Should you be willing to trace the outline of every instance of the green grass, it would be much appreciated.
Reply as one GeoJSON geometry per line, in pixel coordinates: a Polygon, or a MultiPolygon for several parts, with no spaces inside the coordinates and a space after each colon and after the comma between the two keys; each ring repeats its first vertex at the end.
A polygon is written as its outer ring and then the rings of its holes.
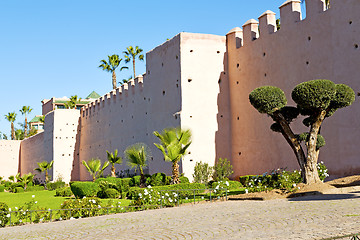
{"type": "MultiPolygon", "coordinates": [[[[11,208],[23,206],[27,202],[32,201],[32,195],[36,195],[34,199],[39,207],[43,207],[47,209],[60,209],[61,204],[66,200],[72,199],[68,197],[55,197],[55,191],[48,191],[40,191],[28,192],[18,193],[0,192],[0,202],[4,202],[11,208]]],[[[118,199],[112,199],[122,203],[121,204],[122,206],[126,206],[130,204],[130,200],[118,199]]],[[[111,201],[111,199],[104,199],[101,201],[111,201]]]]}

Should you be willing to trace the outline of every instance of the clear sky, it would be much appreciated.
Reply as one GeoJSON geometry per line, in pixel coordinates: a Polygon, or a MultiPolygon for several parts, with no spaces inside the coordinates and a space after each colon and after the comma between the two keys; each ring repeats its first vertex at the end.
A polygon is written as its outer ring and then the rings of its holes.
{"type": "MultiPolygon", "coordinates": [[[[15,126],[19,128],[18,122],[23,122],[24,118],[19,111],[25,105],[34,108],[28,119],[41,114],[41,100],[53,97],[59,97],[75,95],[84,98],[94,90],[102,95],[112,90],[111,74],[98,68],[100,59],[106,59],[108,55],[117,54],[121,55],[128,45],[139,46],[147,52],[181,32],[205,33],[209,34],[224,35],[234,27],[240,27],[248,20],[252,18],[256,19],[267,10],[273,10],[280,18],[278,7],[286,0],[255,0],[251,1],[239,0],[216,1],[210,0],[184,0],[180,1],[158,0],[151,1],[145,0],[124,1],[120,0],[97,1],[91,0],[61,0],[56,1],[46,0],[0,0],[0,84],[1,88],[0,131],[10,136],[10,124],[3,115],[14,111],[18,114],[15,126]]],[[[132,76],[132,68],[129,63],[129,70],[117,71],[117,79],[121,80],[132,76]]],[[[137,75],[145,72],[145,62],[137,62],[136,69],[137,75]]]]}

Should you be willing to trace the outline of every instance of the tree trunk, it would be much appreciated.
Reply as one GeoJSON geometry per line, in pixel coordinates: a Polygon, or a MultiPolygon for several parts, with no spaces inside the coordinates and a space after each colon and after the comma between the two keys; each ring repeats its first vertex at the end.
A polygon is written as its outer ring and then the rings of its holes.
{"type": "Polygon", "coordinates": [[[45,174],[45,186],[44,187],[46,191],[47,189],[48,177],[48,173],[46,169],[45,174]]]}
{"type": "Polygon", "coordinates": [[[146,187],[145,184],[146,186],[145,181],[145,176],[144,176],[142,167],[140,167],[140,177],[141,175],[140,180],[140,187],[142,188],[146,187]]]}
{"type": "Polygon", "coordinates": [[[15,140],[15,135],[14,124],[15,123],[11,122],[11,140],[15,140]]]}
{"type": "Polygon", "coordinates": [[[112,164],[111,171],[111,175],[112,177],[116,177],[115,169],[114,164],[112,164]]]}
{"type": "Polygon", "coordinates": [[[134,80],[136,76],[135,71],[135,58],[133,58],[133,71],[134,75],[133,78],[134,80]]]}
{"type": "Polygon", "coordinates": [[[25,114],[25,119],[24,132],[24,138],[28,137],[27,136],[27,118],[25,114]]]}
{"type": "Polygon", "coordinates": [[[321,182],[321,181],[318,174],[317,168],[317,164],[319,152],[316,148],[317,138],[318,133],[326,114],[326,110],[322,110],[318,115],[315,122],[311,125],[310,132],[309,140],[306,142],[307,150],[307,156],[305,168],[305,183],[308,184],[317,183],[321,182]]]}
{"type": "Polygon", "coordinates": [[[178,161],[174,161],[172,167],[172,184],[178,184],[180,183],[179,178],[179,168],[178,161]]]}
{"type": "Polygon", "coordinates": [[[112,73],[112,79],[113,89],[116,89],[117,88],[116,75],[114,70],[112,73]]]}
{"type": "Polygon", "coordinates": [[[296,157],[301,170],[302,178],[305,183],[305,166],[306,160],[304,152],[301,145],[294,134],[289,125],[284,118],[281,113],[274,113],[273,115],[277,123],[279,123],[281,126],[282,131],[281,132],[284,137],[292,149],[296,157]]]}

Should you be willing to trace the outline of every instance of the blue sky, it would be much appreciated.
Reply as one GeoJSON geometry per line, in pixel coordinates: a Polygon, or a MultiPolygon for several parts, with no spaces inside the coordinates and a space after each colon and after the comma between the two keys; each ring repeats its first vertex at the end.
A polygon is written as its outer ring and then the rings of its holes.
{"type": "MultiPolygon", "coordinates": [[[[0,1],[0,83],[1,88],[0,131],[10,136],[10,124],[3,116],[9,112],[15,111],[18,115],[15,126],[19,127],[18,122],[25,120],[19,111],[23,105],[31,106],[33,110],[28,119],[41,113],[41,100],[53,97],[59,97],[75,95],[84,98],[93,90],[102,95],[112,89],[111,74],[98,68],[100,59],[106,59],[107,55],[116,54],[121,55],[128,45],[138,45],[146,52],[163,43],[167,38],[171,38],[180,32],[188,32],[224,35],[234,27],[241,26],[249,19],[253,18],[257,19],[265,10],[273,10],[279,18],[279,6],[286,0],[259,0],[247,1],[243,0],[213,1],[194,0],[170,1],[161,0],[149,1],[142,0],[124,1],[63,0],[59,1],[41,0],[15,0],[7,1],[0,1]]],[[[132,75],[132,69],[130,64],[129,69],[117,73],[117,79],[121,80],[132,75]]],[[[136,68],[137,75],[145,72],[145,62],[138,62],[136,68]]]]}

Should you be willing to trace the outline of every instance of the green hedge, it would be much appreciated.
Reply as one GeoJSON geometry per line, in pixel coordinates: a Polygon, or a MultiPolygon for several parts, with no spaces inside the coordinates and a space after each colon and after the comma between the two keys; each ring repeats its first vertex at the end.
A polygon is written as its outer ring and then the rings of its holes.
{"type": "Polygon", "coordinates": [[[3,202],[0,202],[0,227],[6,227],[4,226],[8,223],[9,219],[7,216],[7,215],[9,212],[9,208],[7,204],[3,202]]]}
{"type": "Polygon", "coordinates": [[[180,183],[190,183],[189,179],[187,177],[183,176],[181,176],[180,178],[179,176],[180,183]]]}
{"type": "Polygon", "coordinates": [[[226,180],[228,181],[223,181],[222,180],[221,185],[220,182],[213,182],[211,186],[211,188],[215,189],[219,184],[220,186],[227,189],[228,190],[233,190],[238,189],[243,187],[243,184],[237,181],[236,181],[226,180]]]}
{"type": "Polygon", "coordinates": [[[97,193],[101,190],[98,184],[93,182],[71,182],[70,184],[71,190],[77,199],[78,198],[89,197],[93,197],[97,195],[97,193]]]}
{"type": "Polygon", "coordinates": [[[15,187],[13,190],[14,193],[17,193],[24,192],[24,189],[21,187],[15,187]]]}
{"type": "Polygon", "coordinates": [[[46,184],[48,190],[55,190],[60,188],[64,188],[65,186],[65,182],[61,181],[58,181],[54,182],[50,182],[46,184]]]}
{"type": "Polygon", "coordinates": [[[5,186],[4,185],[0,185],[0,192],[4,192],[5,188],[5,186]]]}
{"type": "Polygon", "coordinates": [[[41,186],[38,185],[34,186],[27,186],[27,187],[25,191],[27,192],[36,191],[40,191],[44,190],[44,186],[41,186]]]}
{"type": "Polygon", "coordinates": [[[111,188],[107,189],[106,189],[104,193],[105,193],[105,198],[118,198],[120,197],[120,193],[115,189],[111,188]]]}
{"type": "Polygon", "coordinates": [[[62,187],[64,188],[60,188],[56,189],[56,191],[55,196],[66,197],[71,197],[73,194],[73,192],[72,192],[70,187],[62,187]]]}

